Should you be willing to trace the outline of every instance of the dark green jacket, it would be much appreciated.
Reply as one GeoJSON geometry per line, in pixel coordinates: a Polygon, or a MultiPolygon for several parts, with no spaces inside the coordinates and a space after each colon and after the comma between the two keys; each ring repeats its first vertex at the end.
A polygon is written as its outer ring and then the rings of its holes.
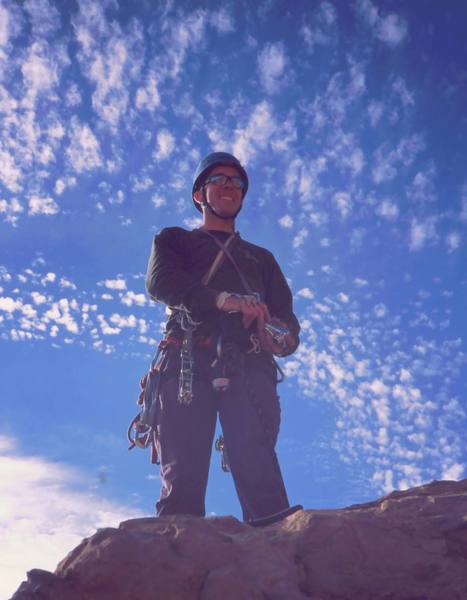
{"type": "MultiPolygon", "coordinates": [[[[196,331],[204,336],[219,333],[220,329],[230,331],[233,338],[248,340],[249,334],[255,331],[255,323],[248,331],[242,327],[240,314],[230,315],[217,309],[216,298],[219,292],[225,291],[243,294],[247,293],[237,272],[231,262],[226,257],[207,287],[200,282],[211,266],[220,249],[212,238],[200,230],[188,231],[179,227],[170,227],[162,230],[154,239],[147,269],[146,288],[152,299],[165,304],[170,307],[185,309],[195,321],[201,323],[196,331]]],[[[289,287],[273,254],[265,249],[239,238],[230,248],[232,254],[252,290],[259,293],[262,301],[268,306],[271,315],[285,322],[298,341],[300,327],[297,319],[293,312],[292,295],[289,287]]],[[[178,320],[175,314],[168,319],[166,331],[170,335],[181,336],[178,320]]],[[[228,237],[228,233],[217,231],[211,231],[223,244],[228,237]]]]}

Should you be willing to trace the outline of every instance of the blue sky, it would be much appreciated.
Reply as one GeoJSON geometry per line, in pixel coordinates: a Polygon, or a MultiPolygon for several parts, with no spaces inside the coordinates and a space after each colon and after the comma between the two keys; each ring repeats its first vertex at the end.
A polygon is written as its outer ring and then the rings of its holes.
{"type": "MultiPolygon", "coordinates": [[[[147,301],[143,278],[153,235],[165,225],[197,226],[200,218],[190,199],[192,174],[200,157],[213,150],[231,151],[244,162],[250,177],[250,188],[237,226],[242,237],[273,250],[290,282],[303,332],[300,350],[282,363],[289,377],[281,387],[282,427],[278,450],[291,501],[309,508],[336,508],[435,479],[458,479],[466,476],[466,233],[467,227],[465,22],[467,9],[462,2],[317,2],[210,2],[30,1],[0,3],[0,335],[2,391],[0,410],[0,511],[3,553],[0,592],[9,595],[30,567],[52,568],[65,553],[94,528],[152,512],[159,488],[158,474],[142,451],[126,452],[125,429],[135,412],[139,377],[144,373],[162,329],[163,309],[147,301]]],[[[208,513],[241,515],[231,482],[220,470],[218,454],[214,454],[207,499],[208,513]]]]}

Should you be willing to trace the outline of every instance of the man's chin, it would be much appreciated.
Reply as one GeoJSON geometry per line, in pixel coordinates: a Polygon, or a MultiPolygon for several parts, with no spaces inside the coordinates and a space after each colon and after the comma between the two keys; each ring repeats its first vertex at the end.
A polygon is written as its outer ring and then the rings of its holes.
{"type": "Polygon", "coordinates": [[[226,207],[214,207],[214,209],[218,215],[219,215],[224,218],[230,218],[234,219],[240,207],[236,206],[226,207]]]}

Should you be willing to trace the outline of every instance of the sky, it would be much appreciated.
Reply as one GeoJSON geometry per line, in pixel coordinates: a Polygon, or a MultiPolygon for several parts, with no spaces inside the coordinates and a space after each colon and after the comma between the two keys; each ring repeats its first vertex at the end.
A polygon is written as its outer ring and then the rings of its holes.
{"type": "MultiPolygon", "coordinates": [[[[280,387],[282,426],[277,449],[290,499],[309,508],[338,508],[437,479],[467,478],[466,426],[467,304],[467,83],[465,27],[467,5],[460,1],[283,1],[279,0],[214,2],[93,0],[0,0],[0,516],[0,598],[8,598],[31,568],[52,569],[86,534],[129,518],[152,515],[159,490],[159,473],[142,450],[127,451],[126,427],[137,411],[138,383],[163,332],[164,310],[147,299],[143,281],[153,236],[165,226],[197,227],[201,222],[191,200],[192,175],[200,158],[213,150],[235,153],[249,173],[250,187],[237,226],[243,238],[273,251],[293,290],[295,311],[303,328],[298,352],[281,361],[288,378],[280,387]]],[[[230,477],[221,471],[218,453],[213,454],[206,505],[208,515],[241,514],[230,477]]]]}

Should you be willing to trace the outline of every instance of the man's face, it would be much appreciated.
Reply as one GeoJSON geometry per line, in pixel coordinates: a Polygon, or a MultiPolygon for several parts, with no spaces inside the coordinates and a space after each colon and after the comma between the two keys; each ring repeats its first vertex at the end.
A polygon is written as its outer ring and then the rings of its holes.
{"type": "MultiPolygon", "coordinates": [[[[243,189],[235,187],[231,180],[227,180],[223,185],[217,183],[211,182],[206,183],[204,187],[206,195],[207,202],[214,208],[215,212],[223,216],[228,217],[235,214],[241,205],[243,196],[243,189]]],[[[208,179],[216,175],[221,174],[228,176],[242,177],[239,172],[234,166],[221,165],[214,167],[209,174],[208,179]]],[[[198,202],[202,200],[202,189],[195,193],[195,198],[198,202]]]]}

